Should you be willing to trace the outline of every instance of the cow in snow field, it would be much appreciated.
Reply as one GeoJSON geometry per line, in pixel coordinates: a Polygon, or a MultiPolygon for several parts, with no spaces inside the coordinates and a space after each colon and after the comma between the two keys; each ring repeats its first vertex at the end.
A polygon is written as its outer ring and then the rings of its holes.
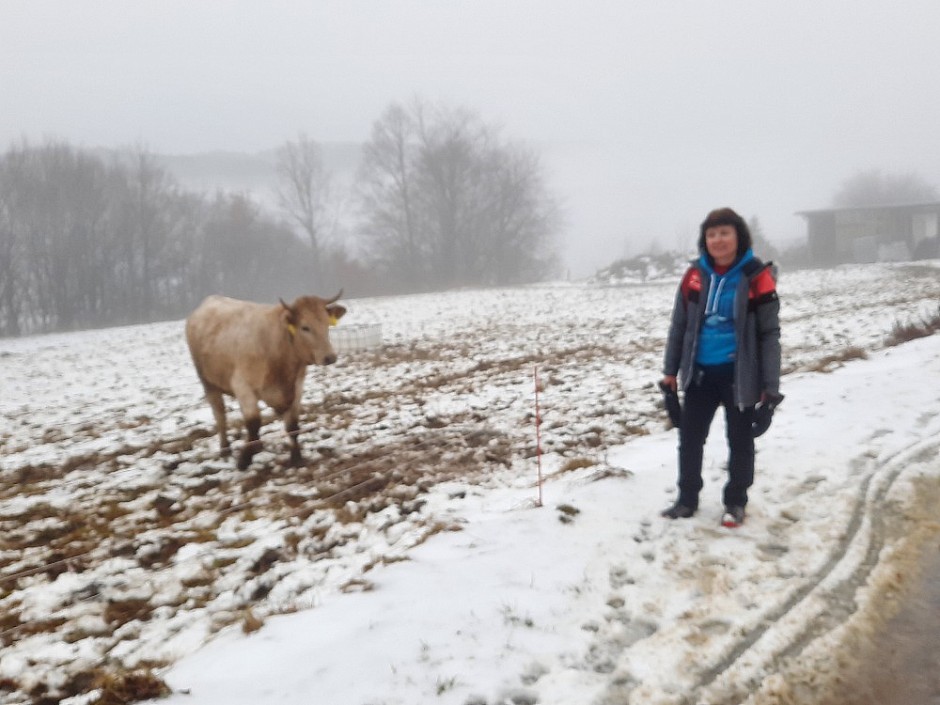
{"type": "Polygon", "coordinates": [[[263,401],[282,417],[291,442],[291,464],[296,467],[303,462],[298,439],[300,403],[308,365],[331,365],[337,360],[329,339],[329,326],[336,323],[347,311],[336,303],[341,293],[328,300],[313,296],[301,296],[289,305],[282,300],[276,305],[266,305],[214,295],[207,297],[186,321],[186,338],[198,374],[215,417],[223,456],[230,453],[223,395],[233,396],[240,406],[247,432],[247,442],[238,457],[238,469],[248,468],[252,458],[261,448],[259,437],[261,423],[259,401],[263,401]]]}

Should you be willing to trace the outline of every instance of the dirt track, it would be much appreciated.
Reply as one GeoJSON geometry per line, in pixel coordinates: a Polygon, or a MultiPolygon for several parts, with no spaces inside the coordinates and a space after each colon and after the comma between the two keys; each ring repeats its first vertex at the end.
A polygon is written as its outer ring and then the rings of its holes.
{"type": "MultiPolygon", "coordinates": [[[[940,484],[922,485],[914,504],[905,505],[889,499],[891,490],[902,472],[911,472],[917,466],[935,462],[940,450],[940,438],[930,437],[918,445],[875,458],[863,456],[855,460],[862,469],[858,492],[847,531],[831,552],[826,564],[801,586],[796,593],[766,617],[766,624],[746,635],[731,653],[709,668],[700,679],[696,693],[685,702],[717,705],[747,702],[751,705],[846,703],[846,683],[852,681],[852,673],[865,665],[857,651],[860,640],[872,645],[900,604],[905,591],[919,573],[914,563],[923,551],[924,544],[940,533],[940,525],[926,521],[929,509],[940,497],[940,484]],[[784,693],[768,688],[755,694],[745,689],[728,689],[717,686],[723,675],[733,671],[760,639],[789,620],[796,620],[802,625],[784,644],[772,650],[772,660],[763,652],[760,658],[787,681],[784,693]],[[859,590],[871,582],[872,586],[860,604],[857,600],[859,590]],[[884,550],[890,546],[893,550],[885,557],[884,550]]],[[[866,658],[878,654],[868,649],[866,658]]]]}

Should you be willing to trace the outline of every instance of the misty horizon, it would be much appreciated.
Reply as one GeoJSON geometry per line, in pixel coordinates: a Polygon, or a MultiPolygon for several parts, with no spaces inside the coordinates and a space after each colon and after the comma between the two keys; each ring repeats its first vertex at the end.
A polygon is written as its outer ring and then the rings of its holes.
{"type": "Polygon", "coordinates": [[[156,154],[255,153],[273,149],[302,133],[322,144],[364,144],[386,105],[419,97],[432,103],[471,109],[509,139],[541,148],[546,178],[567,216],[558,249],[573,274],[586,275],[614,259],[656,246],[693,245],[698,224],[710,209],[725,205],[761,222],[769,241],[781,245],[805,239],[806,227],[796,212],[828,206],[843,182],[860,172],[878,169],[888,174],[917,174],[931,184],[940,184],[940,147],[934,133],[940,121],[940,95],[929,85],[940,62],[940,45],[935,36],[940,6],[926,0],[897,5],[879,0],[845,3],[784,2],[656,3],[493,1],[439,5],[410,0],[367,7],[336,2],[226,3],[224,14],[218,5],[169,2],[126,5],[111,0],[82,6],[43,0],[0,7],[0,46],[5,108],[0,118],[0,144],[58,138],[82,148],[142,146],[156,154]]]}

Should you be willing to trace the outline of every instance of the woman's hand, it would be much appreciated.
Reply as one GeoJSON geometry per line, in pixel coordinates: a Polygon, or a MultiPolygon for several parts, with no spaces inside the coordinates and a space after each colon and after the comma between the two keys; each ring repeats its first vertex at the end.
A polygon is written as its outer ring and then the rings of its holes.
{"type": "Polygon", "coordinates": [[[677,392],[678,387],[677,382],[677,377],[674,375],[665,375],[661,381],[661,385],[669,387],[673,392],[677,392]]]}

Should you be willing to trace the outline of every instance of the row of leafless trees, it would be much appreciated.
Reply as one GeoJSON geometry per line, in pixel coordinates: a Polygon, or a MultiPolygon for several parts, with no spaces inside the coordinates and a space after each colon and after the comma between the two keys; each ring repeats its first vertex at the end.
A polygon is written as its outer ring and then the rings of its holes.
{"type": "Polygon", "coordinates": [[[262,213],[256,205],[242,196],[220,194],[212,198],[182,191],[148,153],[138,150],[109,161],[62,143],[49,143],[36,148],[25,144],[12,147],[0,158],[0,334],[5,335],[149,321],[181,315],[208,293],[221,292],[248,297],[283,296],[285,282],[301,283],[310,257],[307,249],[284,224],[262,213]]]}
{"type": "Polygon", "coordinates": [[[210,292],[270,302],[304,293],[332,293],[341,285],[354,294],[418,291],[454,286],[508,284],[534,280],[549,274],[554,264],[552,238],[558,226],[557,209],[543,182],[540,165],[533,152],[500,139],[498,132],[467,111],[436,109],[417,101],[407,108],[393,104],[375,125],[371,140],[365,145],[356,193],[344,200],[355,204],[355,217],[338,229],[336,201],[316,143],[303,136],[282,146],[277,163],[280,212],[271,214],[245,194],[198,194],[186,191],[143,149],[128,150],[117,158],[106,158],[61,142],[12,145],[0,158],[0,335],[142,322],[182,316],[210,292]],[[346,232],[345,240],[326,235],[346,232]]]}

